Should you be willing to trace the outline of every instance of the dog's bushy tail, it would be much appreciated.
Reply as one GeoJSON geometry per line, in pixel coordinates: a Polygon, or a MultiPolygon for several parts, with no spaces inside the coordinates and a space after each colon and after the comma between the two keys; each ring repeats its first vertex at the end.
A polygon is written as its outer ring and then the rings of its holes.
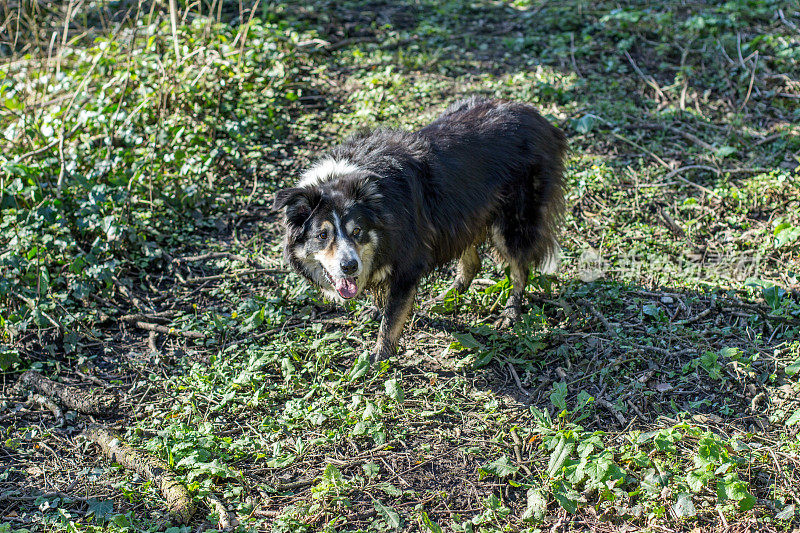
{"type": "Polygon", "coordinates": [[[543,273],[554,273],[559,265],[561,248],[558,242],[559,232],[564,218],[565,202],[565,167],[568,150],[568,146],[566,137],[562,130],[548,123],[550,130],[552,144],[545,153],[536,179],[540,180],[541,186],[541,209],[538,227],[538,236],[533,250],[532,265],[543,273]]]}

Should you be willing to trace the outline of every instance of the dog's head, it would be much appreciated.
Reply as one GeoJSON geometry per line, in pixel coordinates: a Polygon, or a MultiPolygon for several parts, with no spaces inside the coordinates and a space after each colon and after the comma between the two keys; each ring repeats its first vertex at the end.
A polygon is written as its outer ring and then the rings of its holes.
{"type": "Polygon", "coordinates": [[[326,181],[308,183],[277,191],[274,202],[274,209],[283,209],[286,229],[284,244],[284,256],[296,271],[317,285],[332,299],[350,299],[358,296],[369,282],[381,229],[386,223],[380,212],[380,194],[374,181],[374,175],[362,172],[356,172],[326,181]]]}

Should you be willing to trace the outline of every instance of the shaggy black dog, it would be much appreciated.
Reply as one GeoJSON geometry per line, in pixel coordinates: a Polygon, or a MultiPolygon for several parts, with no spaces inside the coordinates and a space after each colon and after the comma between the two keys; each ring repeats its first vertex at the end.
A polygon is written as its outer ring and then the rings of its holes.
{"type": "Polygon", "coordinates": [[[376,294],[383,316],[372,360],[381,360],[393,354],[405,323],[410,316],[419,280],[435,268],[459,258],[453,289],[464,292],[481,266],[477,246],[488,239],[501,260],[508,265],[513,289],[503,313],[503,326],[518,319],[530,267],[549,268],[558,260],[556,233],[563,207],[562,183],[566,141],[563,133],[527,104],[474,97],[455,103],[431,124],[415,132],[381,129],[357,133],[314,164],[294,187],[277,192],[273,207],[285,210],[285,257],[292,267],[335,300],[355,298],[367,288],[376,294]]]}

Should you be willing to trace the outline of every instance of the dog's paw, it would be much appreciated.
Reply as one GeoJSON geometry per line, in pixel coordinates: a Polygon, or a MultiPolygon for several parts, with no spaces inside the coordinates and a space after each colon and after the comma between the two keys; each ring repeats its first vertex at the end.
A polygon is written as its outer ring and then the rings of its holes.
{"type": "Polygon", "coordinates": [[[498,319],[494,322],[494,326],[499,329],[507,329],[511,327],[520,319],[521,315],[521,309],[515,306],[510,307],[506,307],[503,311],[498,319]]]}
{"type": "Polygon", "coordinates": [[[370,354],[370,364],[373,365],[382,361],[387,360],[394,355],[396,350],[392,348],[383,347],[383,348],[376,346],[370,354]]]}

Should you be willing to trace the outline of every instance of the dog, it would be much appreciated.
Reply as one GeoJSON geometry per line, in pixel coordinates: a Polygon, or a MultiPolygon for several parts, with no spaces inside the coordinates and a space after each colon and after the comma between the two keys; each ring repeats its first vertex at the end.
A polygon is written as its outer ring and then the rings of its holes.
{"type": "Polygon", "coordinates": [[[284,213],[284,258],[294,270],[320,288],[332,300],[345,301],[371,291],[382,314],[377,341],[370,357],[371,363],[393,356],[405,324],[411,313],[418,285],[423,276],[457,258],[457,273],[451,288],[462,294],[482,266],[477,247],[487,240],[507,267],[513,287],[498,324],[505,327],[518,319],[531,266],[551,270],[558,254],[557,232],[564,206],[563,179],[567,141],[562,131],[548,122],[529,104],[472,97],[455,103],[429,125],[413,132],[382,128],[359,131],[307,169],[295,186],[276,192],[273,209],[284,213]]]}

